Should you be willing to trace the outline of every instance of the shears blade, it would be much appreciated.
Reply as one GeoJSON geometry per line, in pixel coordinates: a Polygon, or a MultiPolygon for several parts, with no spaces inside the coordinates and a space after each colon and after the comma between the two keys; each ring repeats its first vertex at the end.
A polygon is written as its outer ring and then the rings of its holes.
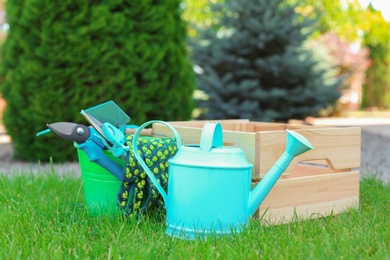
{"type": "Polygon", "coordinates": [[[60,137],[64,139],[69,141],[73,141],[79,144],[84,143],[90,136],[90,131],[88,127],[84,125],[67,122],[56,122],[58,123],[47,124],[47,127],[54,133],[60,137]]]}

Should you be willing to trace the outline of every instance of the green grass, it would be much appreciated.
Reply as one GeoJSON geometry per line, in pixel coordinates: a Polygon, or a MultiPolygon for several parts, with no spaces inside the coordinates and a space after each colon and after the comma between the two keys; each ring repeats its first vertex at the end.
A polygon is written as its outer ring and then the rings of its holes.
{"type": "Polygon", "coordinates": [[[189,241],[171,238],[165,234],[164,215],[156,213],[144,216],[141,222],[120,217],[100,216],[90,216],[84,204],[80,180],[75,177],[60,178],[54,174],[33,176],[28,173],[10,177],[0,175],[0,259],[72,259],[76,258],[105,259],[155,259],[260,259],[390,259],[390,202],[390,185],[384,185],[373,178],[366,179],[361,182],[361,198],[359,210],[352,209],[345,213],[318,219],[276,226],[261,226],[258,221],[252,220],[242,233],[220,238],[209,237],[205,240],[197,240],[189,241]]]}

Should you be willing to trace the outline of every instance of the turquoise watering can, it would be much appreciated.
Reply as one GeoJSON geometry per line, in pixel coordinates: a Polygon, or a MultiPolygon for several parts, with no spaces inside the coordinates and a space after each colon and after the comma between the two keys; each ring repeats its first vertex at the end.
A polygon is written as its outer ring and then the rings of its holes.
{"type": "Polygon", "coordinates": [[[241,148],[223,146],[223,134],[221,124],[208,122],[204,125],[201,136],[200,145],[181,145],[180,137],[174,127],[164,121],[149,121],[140,126],[135,133],[133,141],[134,154],[164,199],[166,210],[166,220],[167,228],[166,233],[171,236],[190,239],[199,236],[214,234],[220,235],[235,232],[240,232],[248,222],[249,217],[253,215],[295,156],[314,148],[310,142],[303,136],[291,130],[287,130],[287,137],[286,150],[262,180],[251,191],[251,171],[253,165],[248,162],[241,148]],[[179,149],[174,157],[169,160],[168,178],[168,192],[166,193],[147,166],[138,152],[137,141],[142,129],[153,123],[161,123],[168,127],[175,135],[179,149]]]}

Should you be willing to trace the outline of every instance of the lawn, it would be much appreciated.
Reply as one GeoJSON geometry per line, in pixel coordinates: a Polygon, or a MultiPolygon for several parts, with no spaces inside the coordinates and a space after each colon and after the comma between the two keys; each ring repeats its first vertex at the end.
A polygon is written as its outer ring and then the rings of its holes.
{"type": "Polygon", "coordinates": [[[76,258],[105,259],[219,259],[347,259],[390,259],[390,202],[390,184],[385,185],[373,178],[368,178],[361,181],[361,198],[359,210],[353,209],[341,214],[313,220],[303,221],[277,226],[263,226],[256,220],[251,220],[244,232],[225,237],[213,237],[190,241],[175,239],[165,235],[164,215],[156,212],[145,216],[139,221],[124,218],[120,216],[91,216],[85,206],[80,178],[70,176],[61,178],[52,173],[36,175],[27,173],[10,177],[0,174],[0,259],[72,259],[76,258]]]}

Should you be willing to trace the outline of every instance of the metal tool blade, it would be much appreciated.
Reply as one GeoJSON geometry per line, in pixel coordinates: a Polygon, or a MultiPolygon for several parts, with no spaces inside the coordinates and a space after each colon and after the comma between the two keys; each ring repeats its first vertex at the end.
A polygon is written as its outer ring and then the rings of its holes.
{"type": "Polygon", "coordinates": [[[90,135],[90,131],[88,127],[84,125],[67,122],[56,122],[58,123],[47,124],[47,127],[54,133],[60,137],[66,140],[70,141],[74,141],[78,143],[79,144],[83,143],[88,139],[90,135]]]}
{"type": "Polygon", "coordinates": [[[98,133],[111,145],[113,144],[109,141],[109,139],[105,134],[103,128],[103,123],[101,122],[97,119],[91,115],[87,114],[84,110],[81,110],[81,113],[84,117],[98,133]]]}

